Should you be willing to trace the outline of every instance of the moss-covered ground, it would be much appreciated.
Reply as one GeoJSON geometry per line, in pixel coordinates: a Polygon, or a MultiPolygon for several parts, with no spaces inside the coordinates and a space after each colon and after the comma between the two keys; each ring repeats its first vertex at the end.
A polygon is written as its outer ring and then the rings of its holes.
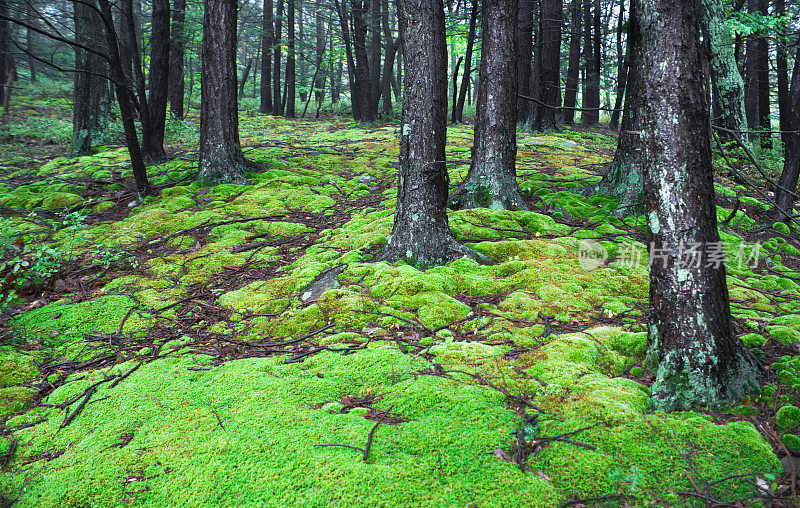
{"type": "MultiPolygon", "coordinates": [[[[645,241],[644,217],[613,218],[614,199],[574,195],[569,190],[597,181],[616,144],[611,134],[567,130],[550,136],[520,132],[518,174],[530,211],[467,210],[449,213],[455,236],[493,261],[487,266],[466,259],[429,269],[372,260],[390,233],[395,196],[398,125],[364,127],[342,119],[312,121],[241,115],[244,151],[262,169],[247,175],[251,184],[202,187],[194,181],[196,161],[193,119],[174,128],[170,140],[171,161],[148,169],[161,194],[139,202],[133,193],[126,149],[115,145],[100,147],[92,157],[58,158],[58,146],[23,130],[0,146],[4,320],[0,350],[0,495],[20,506],[213,505],[294,505],[555,506],[572,500],[609,506],[754,502],[791,494],[778,457],[799,449],[800,315],[798,237],[790,230],[757,222],[764,204],[747,189],[721,176],[718,183],[720,230],[728,248],[729,286],[737,332],[769,371],[761,394],[715,414],[652,412],[648,388],[654,377],[645,364],[648,281],[646,263],[625,263],[645,241]],[[579,258],[580,241],[591,240],[608,252],[608,261],[588,271],[579,258]],[[309,300],[309,285],[332,272],[337,286],[309,300]]],[[[466,176],[472,130],[465,125],[448,130],[448,166],[454,187],[466,176]]],[[[16,96],[15,120],[43,105],[39,97],[16,96]]]]}

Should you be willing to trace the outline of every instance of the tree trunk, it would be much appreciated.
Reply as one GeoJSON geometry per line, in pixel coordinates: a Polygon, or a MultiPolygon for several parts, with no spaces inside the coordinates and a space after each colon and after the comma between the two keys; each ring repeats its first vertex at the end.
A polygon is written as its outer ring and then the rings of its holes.
{"type": "Polygon", "coordinates": [[[442,0],[399,0],[400,30],[406,62],[400,144],[398,190],[397,202],[392,232],[380,258],[389,261],[407,259],[421,266],[442,264],[467,255],[480,257],[457,242],[451,234],[445,207],[448,189],[448,176],[445,159],[447,108],[447,56],[444,12],[442,0]]]}
{"type": "Polygon", "coordinates": [[[630,45],[626,43],[624,53],[623,52],[622,38],[624,23],[624,10],[625,4],[624,0],[620,0],[619,9],[616,44],[618,61],[617,64],[618,69],[617,76],[617,85],[615,102],[609,125],[611,128],[616,130],[619,126],[619,121],[625,90],[630,58],[630,45]]]}
{"type": "Polygon", "coordinates": [[[324,99],[324,89],[325,75],[322,69],[324,52],[326,47],[326,38],[325,31],[322,14],[323,4],[322,0],[316,0],[315,25],[315,34],[316,42],[315,46],[316,54],[317,68],[316,73],[318,76],[312,83],[316,102],[319,107],[324,99]]]}
{"type": "MultiPolygon", "coordinates": [[[[36,72],[36,60],[34,57],[34,42],[36,38],[36,32],[35,32],[29,28],[26,31],[26,42],[27,60],[30,76],[30,80],[33,84],[37,81],[36,72]]],[[[27,6],[26,19],[29,25],[36,27],[38,23],[38,18],[33,5],[30,1],[27,6]]]]}
{"type": "Polygon", "coordinates": [[[655,409],[666,411],[719,408],[737,402],[759,388],[757,367],[733,332],[724,264],[713,265],[708,255],[713,246],[721,245],[716,222],[708,107],[705,95],[697,16],[699,2],[691,0],[644,0],[642,20],[642,77],[647,100],[643,102],[641,128],[645,158],[645,201],[651,238],[650,305],[649,344],[652,359],[658,363],[656,379],[651,388],[655,409]],[[702,255],[693,262],[690,252],[694,245],[702,255]]]}
{"type": "MultiPolygon", "coordinates": [[[[758,36],[757,33],[748,37],[745,44],[745,90],[744,97],[747,123],[750,130],[754,130],[758,128],[759,123],[758,78],[758,61],[757,40],[758,36]]],[[[759,0],[747,0],[747,10],[749,14],[754,14],[758,12],[759,0]]],[[[752,134],[751,139],[758,139],[758,135],[752,134]]]]}
{"type": "Polygon", "coordinates": [[[517,92],[518,88],[517,67],[514,58],[517,54],[516,20],[517,0],[484,0],[483,5],[482,45],[476,122],[475,127],[472,161],[467,177],[449,199],[449,207],[456,209],[483,207],[494,209],[512,209],[525,208],[517,184],[515,168],[516,156],[517,92]]]}
{"type": "MultiPolygon", "coordinates": [[[[534,96],[531,85],[531,74],[532,58],[534,54],[533,47],[534,15],[534,0],[519,0],[517,20],[517,52],[516,59],[517,65],[518,91],[519,95],[528,96],[534,96]]],[[[530,111],[533,106],[529,100],[518,98],[517,103],[517,112],[519,123],[525,123],[532,116],[530,111]]]]}
{"type": "Polygon", "coordinates": [[[472,6],[467,41],[463,77],[457,105],[453,120],[454,123],[463,123],[463,112],[465,101],[467,97],[467,93],[470,87],[470,82],[472,71],[473,50],[476,33],[476,26],[479,4],[479,0],[472,0],[472,6]]]}
{"type": "Polygon", "coordinates": [[[221,183],[246,183],[243,173],[250,164],[245,159],[240,146],[238,130],[237,79],[236,57],[237,35],[237,0],[206,0],[203,24],[201,82],[200,139],[199,149],[200,153],[198,165],[198,180],[204,183],[214,184],[221,183]]]}
{"type": "Polygon", "coordinates": [[[641,0],[631,0],[630,7],[627,45],[630,56],[630,64],[626,82],[625,102],[619,138],[614,158],[600,182],[581,190],[582,195],[604,194],[617,198],[619,202],[613,214],[620,217],[641,213],[643,200],[643,167],[644,163],[639,113],[643,102],[643,94],[640,71],[642,35],[640,25],[641,0]]]}
{"type": "Polygon", "coordinates": [[[388,0],[383,0],[382,8],[386,15],[382,20],[384,35],[384,39],[387,45],[384,61],[380,86],[381,88],[381,96],[383,99],[383,111],[386,116],[392,115],[393,111],[391,93],[391,83],[393,75],[394,65],[397,51],[400,44],[400,38],[393,39],[389,25],[388,14],[388,0]]]}
{"type": "Polygon", "coordinates": [[[252,67],[253,62],[253,58],[249,58],[246,63],[245,68],[239,81],[239,90],[238,95],[243,96],[245,95],[244,91],[246,83],[249,77],[252,67]]]}
{"type": "Polygon", "coordinates": [[[453,93],[452,100],[451,121],[455,122],[457,104],[458,92],[458,75],[461,64],[463,60],[463,56],[459,56],[454,68],[452,76],[452,85],[453,93]]]}
{"type": "Polygon", "coordinates": [[[112,78],[114,82],[122,122],[133,174],[137,190],[140,196],[148,196],[153,194],[153,189],[149,182],[141,152],[134,121],[134,111],[132,91],[123,84],[128,82],[123,68],[119,45],[117,38],[110,4],[109,0],[98,0],[105,32],[106,44],[109,54],[109,64],[112,78]]]}
{"type": "Polygon", "coordinates": [[[275,19],[274,46],[273,86],[273,105],[272,114],[278,116],[283,116],[283,107],[281,93],[281,54],[282,32],[283,10],[283,0],[277,0],[276,15],[275,19]]]}
{"type": "Polygon", "coordinates": [[[4,19],[9,16],[8,7],[8,0],[0,0],[0,16],[4,17],[0,21],[0,104],[5,99],[5,81],[10,69],[10,55],[9,51],[10,47],[10,27],[9,22],[4,19]]]}
{"type": "Polygon", "coordinates": [[[262,59],[261,64],[262,68],[261,72],[260,91],[260,113],[265,114],[271,113],[273,108],[273,101],[271,84],[272,76],[272,60],[271,55],[273,43],[273,4],[272,0],[264,0],[263,5],[261,48],[262,59]]]}
{"type": "Polygon", "coordinates": [[[719,118],[715,120],[717,124],[730,130],[741,131],[747,130],[745,107],[744,83],[738,69],[733,50],[733,39],[729,28],[726,22],[727,17],[721,0],[700,0],[701,8],[701,25],[704,38],[707,42],[715,108],[719,113],[719,118]]]}
{"type": "MultiPolygon", "coordinates": [[[[108,72],[106,60],[95,53],[75,47],[75,64],[74,85],[73,130],[69,156],[91,155],[92,143],[107,130],[111,99],[108,95],[108,80],[102,77],[108,72]]],[[[104,38],[102,19],[96,10],[96,5],[76,2],[73,5],[75,29],[75,42],[87,47],[104,47],[104,38]]],[[[4,74],[2,82],[7,78],[4,74]]]]}
{"type": "MultiPolygon", "coordinates": [[[[348,81],[350,90],[353,118],[358,121],[362,119],[364,114],[361,98],[363,94],[360,88],[361,82],[357,75],[355,60],[353,54],[352,41],[350,35],[350,25],[349,18],[345,5],[335,0],[335,5],[339,20],[343,39],[345,46],[345,54],[347,63],[348,77],[348,81]]],[[[340,63],[339,81],[341,81],[341,60],[340,63]]]]}
{"type": "Polygon", "coordinates": [[[169,0],[153,0],[151,47],[148,81],[149,94],[147,103],[149,122],[149,128],[146,132],[143,124],[142,143],[142,150],[145,160],[152,162],[160,162],[167,158],[163,145],[164,141],[168,93],[168,85],[170,54],[170,7],[169,0]]]}
{"type": "Polygon", "coordinates": [[[533,127],[537,131],[543,131],[558,130],[557,113],[560,100],[560,75],[561,31],[563,11],[563,0],[541,0],[541,39],[538,62],[539,90],[539,100],[544,104],[537,104],[537,110],[533,127]]]}
{"type": "Polygon", "coordinates": [[[170,54],[168,86],[169,94],[170,110],[174,118],[182,120],[184,116],[184,91],[185,87],[184,70],[185,49],[186,45],[184,27],[185,22],[186,0],[175,0],[172,13],[172,20],[170,54]]]}
{"type": "Polygon", "coordinates": [[[568,67],[565,83],[564,104],[565,109],[563,115],[565,124],[570,125],[574,123],[575,110],[576,102],[579,79],[580,62],[581,40],[581,0],[572,0],[570,9],[571,13],[571,28],[569,48],[568,67]]]}
{"type": "Polygon", "coordinates": [[[370,100],[371,116],[377,118],[379,109],[380,93],[381,63],[381,20],[382,16],[379,0],[370,0],[371,14],[371,44],[370,48],[371,52],[370,59],[370,100]]]}
{"type": "MultiPolygon", "coordinates": [[[[789,126],[789,118],[791,105],[791,101],[789,89],[787,57],[786,45],[788,41],[786,35],[786,28],[782,27],[778,29],[776,47],[776,75],[779,111],[779,130],[783,131],[787,131],[791,130],[789,126]]],[[[781,17],[785,15],[785,0],[775,0],[774,7],[776,16],[781,17]]],[[[784,145],[788,142],[788,132],[781,132],[781,138],[784,145]]]]}
{"type": "Polygon", "coordinates": [[[370,122],[375,121],[377,112],[372,110],[371,93],[370,67],[368,55],[366,47],[367,33],[367,28],[363,18],[364,12],[364,7],[363,0],[352,0],[353,47],[355,58],[355,70],[356,88],[357,96],[352,99],[354,103],[357,101],[362,120],[370,122]]]}
{"type": "Polygon", "coordinates": [[[288,0],[287,5],[287,26],[288,32],[287,55],[285,82],[286,83],[285,104],[284,116],[287,118],[295,118],[296,84],[296,52],[295,37],[295,0],[288,0]]]}
{"type": "MultiPolygon", "coordinates": [[[[756,50],[757,52],[757,69],[759,126],[761,130],[766,131],[771,131],[770,88],[770,82],[769,78],[770,70],[769,42],[766,34],[762,34],[757,40],[756,50]]],[[[765,132],[761,137],[761,147],[767,149],[771,149],[772,145],[772,136],[770,132],[765,132]]],[[[759,10],[763,16],[769,16],[768,12],[769,0],[759,0],[759,10]]]]}
{"type": "Polygon", "coordinates": [[[798,177],[800,177],[800,131],[800,93],[800,48],[798,48],[793,69],[790,91],[790,108],[788,112],[788,126],[787,141],[784,147],[785,162],[782,174],[778,182],[780,187],[775,191],[775,201],[776,205],[772,212],[772,216],[774,220],[790,223],[791,221],[786,217],[794,214],[795,197],[789,191],[796,192],[798,187],[798,177]]]}
{"type": "Polygon", "coordinates": [[[600,107],[599,74],[598,60],[595,57],[595,46],[594,42],[597,37],[593,32],[592,23],[592,0],[584,0],[584,48],[585,70],[582,104],[582,108],[587,109],[581,112],[581,123],[585,125],[596,125],[599,121],[599,110],[596,109],[600,107]]]}

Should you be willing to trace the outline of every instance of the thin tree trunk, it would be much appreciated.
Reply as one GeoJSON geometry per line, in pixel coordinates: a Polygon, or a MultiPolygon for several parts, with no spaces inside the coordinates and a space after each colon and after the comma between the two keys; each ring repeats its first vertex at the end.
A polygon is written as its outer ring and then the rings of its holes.
{"type": "Polygon", "coordinates": [[[376,120],[376,112],[372,110],[371,93],[370,64],[366,46],[367,34],[367,28],[363,18],[365,10],[363,0],[352,0],[353,47],[355,59],[355,66],[356,90],[359,95],[352,100],[359,103],[359,109],[362,113],[362,120],[369,122],[376,120]]]}
{"type": "Polygon", "coordinates": [[[584,0],[584,48],[585,70],[582,103],[582,107],[587,109],[581,112],[581,123],[585,125],[596,125],[599,121],[599,111],[596,109],[600,107],[599,92],[599,69],[597,66],[598,62],[595,56],[595,46],[594,42],[598,35],[593,32],[592,21],[592,0],[584,0]]]}
{"type": "Polygon", "coordinates": [[[281,93],[281,45],[283,41],[282,36],[283,6],[284,0],[276,0],[276,10],[274,40],[274,54],[273,77],[273,105],[272,114],[278,116],[283,116],[283,107],[281,93]]]}
{"type": "Polygon", "coordinates": [[[3,18],[0,21],[0,103],[4,99],[5,93],[5,87],[4,83],[9,71],[10,55],[9,51],[10,47],[10,24],[4,19],[9,16],[8,7],[8,0],[0,0],[0,14],[3,18]]]}
{"type": "MultiPolygon", "coordinates": [[[[753,34],[747,38],[745,45],[745,90],[744,97],[747,123],[750,130],[754,130],[758,128],[760,115],[759,111],[758,90],[758,57],[757,42],[758,34],[753,34]]],[[[747,0],[747,9],[749,14],[756,14],[758,11],[759,0],[747,0]]],[[[755,134],[751,136],[752,141],[758,139],[758,135],[755,134]]]]}
{"type": "MultiPolygon", "coordinates": [[[[776,76],[778,97],[779,115],[779,129],[782,131],[787,131],[791,130],[789,126],[789,119],[791,104],[789,88],[788,74],[787,53],[786,46],[788,42],[785,31],[785,26],[778,30],[776,41],[776,76]]],[[[775,0],[774,7],[776,16],[781,17],[785,15],[785,0],[775,0]]],[[[784,145],[788,142],[788,132],[782,132],[781,138],[784,145]]]]}
{"type": "Polygon", "coordinates": [[[284,116],[287,118],[295,118],[296,86],[296,59],[295,22],[295,0],[288,0],[287,5],[287,20],[288,36],[287,51],[286,74],[285,79],[286,85],[285,98],[284,100],[285,106],[284,116]]]}
{"type": "Polygon", "coordinates": [[[710,264],[710,251],[717,245],[721,246],[716,217],[708,108],[704,87],[696,0],[645,0],[643,4],[642,29],[643,34],[642,73],[647,101],[643,102],[641,130],[645,155],[645,201],[651,240],[649,347],[651,361],[657,364],[656,378],[651,388],[655,409],[666,411],[719,408],[738,401],[759,389],[757,365],[733,333],[725,266],[721,263],[710,264]],[[692,246],[697,246],[700,256],[695,263],[690,256],[692,246]]]}
{"type": "Polygon", "coordinates": [[[721,116],[714,122],[730,130],[739,131],[747,130],[747,125],[745,111],[745,101],[744,84],[736,63],[732,45],[733,41],[731,33],[726,21],[727,17],[721,0],[699,0],[702,7],[701,25],[709,52],[709,62],[715,107],[721,116]]]}
{"type": "Polygon", "coordinates": [[[314,92],[317,105],[320,106],[324,98],[324,89],[325,75],[323,71],[320,76],[319,72],[323,63],[323,57],[327,43],[326,39],[331,36],[324,33],[325,29],[322,16],[323,0],[316,0],[315,19],[315,28],[317,69],[314,74],[319,76],[314,80],[312,80],[312,88],[314,92]],[[318,79],[321,83],[317,81],[318,79]]]}
{"type": "Polygon", "coordinates": [[[448,176],[445,157],[447,111],[447,56],[444,12],[442,0],[399,0],[400,30],[406,62],[400,144],[398,190],[393,229],[386,246],[380,256],[382,260],[392,261],[407,259],[419,265],[432,265],[441,264],[466,255],[479,256],[455,241],[450,230],[445,207],[448,189],[448,176]]]}
{"type": "Polygon", "coordinates": [[[541,0],[541,42],[539,48],[538,68],[539,84],[539,100],[544,104],[537,104],[533,127],[537,131],[558,130],[556,111],[560,101],[560,78],[561,28],[563,21],[563,0],[541,0]]]}
{"type": "MultiPolygon", "coordinates": [[[[340,4],[339,0],[335,0],[335,5],[340,23],[340,26],[345,47],[345,54],[347,63],[348,79],[351,97],[352,111],[355,120],[362,120],[364,113],[362,109],[362,103],[360,99],[362,94],[359,88],[361,82],[357,77],[356,65],[353,54],[352,41],[350,35],[350,24],[345,4],[340,4]]],[[[339,82],[341,80],[341,60],[340,62],[339,82]]]]}
{"type": "Polygon", "coordinates": [[[142,147],[143,157],[151,163],[163,161],[166,157],[164,142],[168,94],[169,90],[168,85],[170,54],[170,7],[169,0],[153,0],[151,47],[148,81],[149,94],[147,104],[148,130],[143,125],[142,140],[142,147]]]}
{"type": "Polygon", "coordinates": [[[795,198],[789,190],[796,193],[798,186],[798,180],[800,174],[800,49],[798,47],[793,70],[790,91],[790,108],[788,112],[788,130],[793,132],[787,133],[787,141],[784,147],[784,154],[785,158],[783,171],[778,182],[779,186],[775,192],[775,199],[776,205],[772,212],[773,219],[788,223],[792,222],[786,217],[794,214],[795,198]]]}
{"type": "Polygon", "coordinates": [[[132,171],[139,196],[148,196],[153,194],[153,189],[148,179],[138,140],[134,118],[134,110],[132,92],[123,84],[129,81],[122,66],[122,60],[109,0],[98,0],[99,7],[101,12],[106,39],[106,44],[109,54],[109,64],[112,78],[114,83],[127,147],[129,152],[132,171]]]}
{"type": "Polygon", "coordinates": [[[265,114],[271,113],[273,109],[272,85],[272,60],[273,34],[273,0],[263,0],[263,7],[262,24],[261,49],[262,59],[261,63],[262,67],[260,86],[260,113],[265,114]]]}
{"type": "MultiPolygon", "coordinates": [[[[757,52],[757,69],[759,126],[763,131],[771,131],[770,93],[770,67],[769,42],[766,34],[762,34],[757,40],[756,50],[757,52]]],[[[772,145],[772,136],[770,132],[765,132],[761,137],[761,147],[767,149],[771,149],[772,145]]],[[[759,12],[765,16],[769,15],[768,8],[769,4],[769,0],[759,0],[759,12]]]]}
{"type": "Polygon", "coordinates": [[[622,217],[641,213],[643,201],[643,168],[644,164],[642,142],[640,131],[640,112],[643,100],[640,68],[642,36],[640,25],[641,0],[630,0],[629,24],[627,46],[630,53],[630,64],[626,82],[625,102],[619,138],[614,158],[600,182],[581,190],[582,195],[604,194],[617,198],[619,202],[614,212],[615,216],[622,217]]]}
{"type": "Polygon", "coordinates": [[[623,50],[622,38],[624,23],[624,19],[625,0],[620,0],[619,6],[616,45],[618,62],[617,63],[618,70],[617,75],[617,86],[615,102],[609,125],[611,128],[616,130],[619,126],[620,110],[623,104],[624,95],[630,56],[629,51],[629,44],[626,43],[624,53],[623,50]]]}
{"type": "Polygon", "coordinates": [[[184,91],[185,87],[184,70],[185,49],[186,45],[184,27],[185,22],[186,0],[175,0],[172,12],[172,21],[170,51],[169,74],[168,82],[170,109],[173,116],[177,119],[182,120],[184,115],[184,91]]]}
{"type": "Polygon", "coordinates": [[[371,14],[371,44],[370,48],[371,52],[369,64],[370,84],[370,99],[371,117],[377,118],[379,109],[380,93],[381,63],[381,47],[382,43],[381,30],[381,20],[382,16],[379,0],[370,0],[371,14]]]}
{"type": "Polygon", "coordinates": [[[239,81],[239,96],[243,96],[245,95],[244,91],[246,83],[249,77],[252,67],[253,62],[253,58],[249,58],[246,63],[245,68],[239,81]]]}
{"type": "Polygon", "coordinates": [[[206,0],[203,23],[201,82],[200,139],[199,147],[198,180],[204,183],[234,183],[243,184],[247,182],[242,173],[252,165],[244,158],[239,141],[238,122],[236,49],[237,45],[237,0],[206,0]]]}
{"type": "MultiPolygon", "coordinates": [[[[516,57],[517,66],[518,88],[519,95],[532,96],[531,75],[532,58],[534,54],[533,47],[534,15],[534,0],[519,0],[517,19],[517,43],[518,53],[516,57]]],[[[529,110],[533,107],[530,101],[521,98],[517,100],[518,119],[520,123],[525,123],[532,115],[529,110]]]]}
{"type": "MultiPolygon", "coordinates": [[[[106,132],[110,108],[110,97],[108,97],[108,81],[101,76],[107,75],[107,61],[95,53],[75,47],[75,67],[78,71],[74,75],[73,131],[69,152],[71,156],[91,155],[94,142],[106,132]]],[[[86,47],[103,47],[105,37],[101,18],[94,4],[75,2],[73,6],[76,42],[86,47]]]]}
{"type": "Polygon", "coordinates": [[[452,99],[451,120],[455,123],[456,112],[458,95],[458,75],[461,64],[463,60],[463,56],[459,56],[454,68],[452,76],[452,88],[453,92],[452,99]]]}
{"type": "Polygon", "coordinates": [[[516,179],[515,164],[516,160],[517,94],[518,89],[517,68],[514,58],[517,54],[517,18],[513,15],[517,10],[517,0],[484,0],[482,14],[482,45],[476,121],[474,135],[472,162],[466,179],[450,197],[448,205],[455,209],[482,207],[494,209],[514,209],[525,208],[516,179]]]}
{"type": "Polygon", "coordinates": [[[464,66],[464,71],[456,109],[454,113],[453,123],[463,123],[463,111],[468,91],[470,87],[470,80],[472,72],[473,50],[476,33],[476,27],[479,4],[479,0],[472,0],[472,6],[468,32],[464,66]]]}
{"type": "Polygon", "coordinates": [[[570,108],[575,108],[579,82],[581,39],[581,0],[572,0],[570,11],[571,11],[571,28],[569,48],[568,66],[565,84],[564,102],[564,107],[569,109],[564,109],[564,120],[565,124],[570,125],[574,123],[575,110],[570,108]]]}
{"type": "MultiPolygon", "coordinates": [[[[36,38],[36,32],[35,32],[29,28],[26,31],[26,42],[27,60],[30,76],[30,80],[33,84],[37,81],[36,72],[36,60],[34,57],[34,42],[36,38]]],[[[26,20],[31,26],[36,27],[38,23],[38,17],[35,12],[32,1],[27,5],[26,20]]]]}

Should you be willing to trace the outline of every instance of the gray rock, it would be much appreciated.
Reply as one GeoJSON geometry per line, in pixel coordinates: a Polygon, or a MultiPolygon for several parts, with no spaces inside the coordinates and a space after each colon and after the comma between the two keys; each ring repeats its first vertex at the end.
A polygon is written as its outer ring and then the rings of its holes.
{"type": "Polygon", "coordinates": [[[363,184],[367,184],[375,181],[377,179],[376,178],[370,175],[366,174],[363,174],[358,177],[358,182],[363,184]]]}
{"type": "Polygon", "coordinates": [[[576,142],[569,140],[564,140],[558,143],[558,145],[563,148],[570,148],[574,147],[578,145],[576,142]]]}
{"type": "Polygon", "coordinates": [[[305,290],[300,293],[300,298],[303,303],[307,303],[311,301],[318,300],[322,295],[326,291],[339,288],[338,276],[343,272],[347,265],[342,264],[333,267],[322,272],[305,290]]]}

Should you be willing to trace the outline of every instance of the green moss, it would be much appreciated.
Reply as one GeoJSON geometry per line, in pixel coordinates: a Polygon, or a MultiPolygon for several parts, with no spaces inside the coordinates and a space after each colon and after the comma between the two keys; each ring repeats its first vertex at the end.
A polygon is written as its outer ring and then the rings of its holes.
{"type": "Polygon", "coordinates": [[[14,387],[0,388],[0,420],[4,419],[10,414],[21,411],[28,406],[32,398],[36,395],[37,391],[31,388],[19,386],[14,387]]]}
{"type": "Polygon", "coordinates": [[[800,437],[793,434],[786,434],[781,436],[781,440],[786,447],[793,450],[800,451],[800,437]]]}
{"type": "Polygon", "coordinates": [[[800,408],[792,405],[787,405],[781,407],[776,414],[776,421],[779,426],[785,429],[792,429],[800,425],[800,408]]]}
{"type": "Polygon", "coordinates": [[[773,224],[773,229],[784,234],[790,234],[789,226],[781,222],[777,222],[773,224]]]}

